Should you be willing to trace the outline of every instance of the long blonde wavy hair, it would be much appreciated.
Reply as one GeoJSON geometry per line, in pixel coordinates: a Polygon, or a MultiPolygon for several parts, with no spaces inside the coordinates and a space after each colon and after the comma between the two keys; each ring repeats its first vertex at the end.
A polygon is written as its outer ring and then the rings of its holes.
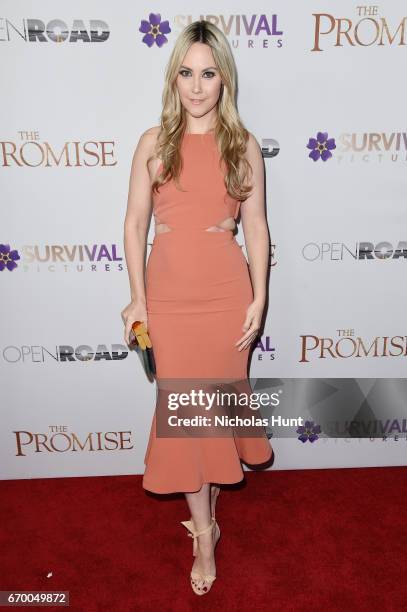
{"type": "Polygon", "coordinates": [[[188,50],[193,43],[198,42],[210,45],[222,82],[217,107],[217,117],[215,125],[215,136],[220,155],[220,163],[224,162],[226,167],[225,178],[225,186],[232,199],[244,201],[251,191],[252,185],[246,183],[253,170],[245,155],[249,133],[240,119],[236,104],[237,84],[237,71],[229,42],[219,28],[204,19],[187,25],[177,38],[165,71],[165,84],[162,97],[163,105],[160,122],[160,130],[157,141],[156,155],[160,158],[163,168],[152,184],[152,190],[156,191],[165,182],[173,178],[178,188],[182,162],[180,151],[180,145],[186,129],[186,112],[181,102],[176,84],[179,69],[188,50]]]}

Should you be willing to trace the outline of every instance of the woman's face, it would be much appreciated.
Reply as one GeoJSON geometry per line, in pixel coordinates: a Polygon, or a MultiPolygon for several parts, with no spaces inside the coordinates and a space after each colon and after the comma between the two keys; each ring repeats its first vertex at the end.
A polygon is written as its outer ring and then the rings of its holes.
{"type": "Polygon", "coordinates": [[[182,64],[179,69],[176,83],[182,104],[188,113],[195,118],[203,117],[215,107],[219,98],[222,83],[220,75],[215,63],[210,46],[202,43],[197,42],[192,44],[184,58],[182,64]]]}

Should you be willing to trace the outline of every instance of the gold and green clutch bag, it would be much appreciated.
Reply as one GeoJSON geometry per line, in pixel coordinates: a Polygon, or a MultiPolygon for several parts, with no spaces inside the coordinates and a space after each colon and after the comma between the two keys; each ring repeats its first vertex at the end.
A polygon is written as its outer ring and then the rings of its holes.
{"type": "Polygon", "coordinates": [[[130,335],[131,344],[135,343],[141,350],[141,356],[145,370],[147,375],[156,374],[156,368],[154,355],[151,341],[146,328],[144,322],[140,321],[135,321],[132,325],[130,335]]]}

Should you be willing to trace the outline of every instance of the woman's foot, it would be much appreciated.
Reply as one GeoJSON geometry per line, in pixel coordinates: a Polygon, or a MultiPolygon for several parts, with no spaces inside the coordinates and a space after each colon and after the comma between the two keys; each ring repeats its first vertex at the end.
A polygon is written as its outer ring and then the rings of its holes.
{"type": "Polygon", "coordinates": [[[210,590],[213,580],[205,580],[204,576],[216,577],[216,566],[214,552],[215,552],[215,548],[220,536],[220,531],[217,523],[213,521],[214,525],[213,528],[198,536],[198,548],[197,555],[193,564],[191,572],[191,582],[199,594],[205,594],[210,590]]]}

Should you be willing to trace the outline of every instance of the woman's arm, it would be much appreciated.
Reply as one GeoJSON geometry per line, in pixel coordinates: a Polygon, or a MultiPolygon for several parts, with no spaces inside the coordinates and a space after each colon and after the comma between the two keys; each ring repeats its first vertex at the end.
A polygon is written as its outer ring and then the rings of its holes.
{"type": "Polygon", "coordinates": [[[151,187],[150,178],[147,166],[147,160],[151,152],[152,136],[146,131],[140,138],[133,156],[130,175],[127,208],[124,224],[124,241],[125,255],[129,278],[131,300],[145,304],[145,287],[144,282],[146,241],[151,211],[151,187]]]}
{"type": "Polygon", "coordinates": [[[124,244],[125,256],[129,278],[131,302],[121,313],[125,328],[125,340],[128,344],[131,325],[135,320],[143,320],[147,326],[146,298],[145,293],[145,260],[146,242],[151,212],[151,183],[147,165],[147,161],[151,153],[154,142],[154,135],[151,130],[147,130],[140,138],[133,156],[130,175],[127,208],[124,224],[124,244]]]}
{"type": "Polygon", "coordinates": [[[254,298],[248,309],[245,321],[242,328],[245,333],[236,343],[240,350],[247,348],[255,338],[260,327],[263,310],[265,305],[268,267],[269,259],[269,237],[267,221],[265,214],[264,169],[263,159],[260,147],[254,136],[249,132],[249,139],[247,144],[246,157],[251,165],[253,172],[251,177],[252,191],[250,195],[241,205],[241,216],[246,248],[249,264],[254,298]]]}
{"type": "Polygon", "coordinates": [[[265,210],[264,175],[264,164],[260,147],[254,136],[250,133],[247,148],[246,156],[253,169],[253,175],[251,180],[253,187],[252,194],[241,204],[241,216],[246,248],[247,252],[254,295],[254,300],[265,302],[267,277],[269,258],[269,236],[265,210]]]}

